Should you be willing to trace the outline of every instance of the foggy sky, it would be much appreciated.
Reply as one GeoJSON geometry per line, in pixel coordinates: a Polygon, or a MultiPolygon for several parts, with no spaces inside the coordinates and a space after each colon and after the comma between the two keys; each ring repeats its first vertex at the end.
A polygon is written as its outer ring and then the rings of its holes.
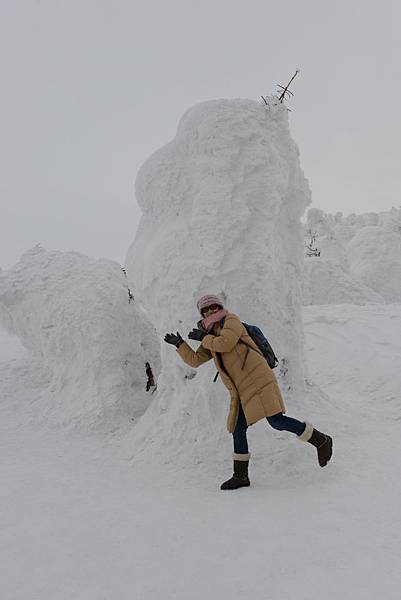
{"type": "Polygon", "coordinates": [[[74,0],[0,0],[0,50],[1,84],[0,139],[1,184],[0,207],[0,268],[8,268],[30,247],[40,242],[46,249],[75,250],[93,256],[106,256],[124,264],[125,254],[133,238],[140,214],[133,196],[133,184],[138,169],[151,153],[174,137],[180,116],[194,104],[211,98],[255,98],[276,92],[276,83],[285,84],[297,68],[302,69],[292,87],[295,96],[289,103],[291,132],[300,149],[301,163],[312,190],[313,205],[329,212],[377,212],[401,205],[400,162],[401,112],[399,97],[401,85],[399,27],[401,12],[398,2],[322,1],[287,2],[215,0],[153,2],[74,0]]]}

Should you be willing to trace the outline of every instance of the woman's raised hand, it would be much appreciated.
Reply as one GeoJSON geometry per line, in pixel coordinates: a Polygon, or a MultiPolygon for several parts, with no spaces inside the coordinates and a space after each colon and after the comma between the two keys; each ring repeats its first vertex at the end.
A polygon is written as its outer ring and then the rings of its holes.
{"type": "Polygon", "coordinates": [[[176,335],[172,333],[167,333],[164,338],[164,341],[170,344],[174,345],[178,348],[184,340],[183,339],[179,333],[177,331],[176,335]]]}
{"type": "Polygon", "coordinates": [[[198,341],[202,341],[205,336],[208,335],[207,332],[203,331],[199,329],[194,328],[188,335],[188,338],[194,340],[198,341]]]}

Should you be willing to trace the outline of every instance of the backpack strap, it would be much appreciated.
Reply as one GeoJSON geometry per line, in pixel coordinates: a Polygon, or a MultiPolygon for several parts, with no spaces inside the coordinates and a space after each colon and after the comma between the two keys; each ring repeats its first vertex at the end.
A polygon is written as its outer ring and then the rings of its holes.
{"type": "Polygon", "coordinates": [[[242,370],[244,369],[248,356],[250,349],[250,348],[248,345],[246,351],[245,355],[241,369],[242,370]]]}
{"type": "MultiPolygon", "coordinates": [[[[247,348],[243,363],[241,369],[242,370],[244,369],[248,356],[250,350],[254,350],[260,354],[262,356],[264,355],[258,350],[256,350],[253,348],[248,344],[247,344],[240,339],[239,342],[242,342],[247,348]]],[[[213,382],[216,382],[219,375],[219,371],[217,371],[215,376],[213,380],[213,382]]]]}
{"type": "MultiPolygon", "coordinates": [[[[262,352],[257,348],[257,349],[247,343],[243,340],[241,335],[237,343],[241,343],[247,346],[246,354],[245,355],[241,369],[242,370],[244,369],[248,356],[250,350],[253,350],[259,354],[263,358],[265,358],[262,352]]],[[[216,382],[219,375],[219,371],[217,371],[215,376],[212,382],[216,382]]],[[[245,334],[249,335],[248,333],[245,334]]]]}
{"type": "Polygon", "coordinates": [[[239,342],[240,342],[244,344],[246,346],[251,350],[253,350],[259,354],[264,358],[264,357],[263,353],[258,349],[260,348],[255,348],[247,343],[241,338],[240,337],[239,342]]]}

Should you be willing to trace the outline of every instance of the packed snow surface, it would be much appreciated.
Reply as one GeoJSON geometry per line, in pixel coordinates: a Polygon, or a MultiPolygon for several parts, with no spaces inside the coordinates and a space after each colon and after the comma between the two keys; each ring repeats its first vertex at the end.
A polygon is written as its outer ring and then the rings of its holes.
{"type": "MultiPolygon", "coordinates": [[[[162,341],[165,333],[178,330],[185,339],[200,317],[196,309],[196,302],[201,295],[209,293],[219,294],[228,309],[267,332],[273,347],[278,347],[282,361],[281,382],[284,389],[302,389],[304,375],[301,294],[303,235],[300,219],[310,200],[310,190],[300,167],[298,150],[290,135],[286,107],[272,103],[267,107],[250,100],[217,100],[200,104],[190,109],[180,121],[176,137],[152,156],[141,168],[136,181],[136,196],[143,213],[135,240],[128,253],[126,263],[128,276],[162,341]]],[[[204,452],[205,436],[209,432],[209,444],[216,443],[216,432],[204,429],[212,414],[218,412],[226,393],[221,384],[210,385],[215,372],[209,363],[195,374],[184,365],[171,347],[162,343],[162,371],[158,387],[159,395],[137,428],[136,449],[149,453],[151,445],[163,447],[166,435],[176,439],[180,457],[184,438],[193,439],[193,444],[186,451],[204,452]]]]}
{"type": "Polygon", "coordinates": [[[275,432],[265,424],[248,434],[251,448],[251,487],[233,492],[221,492],[218,485],[231,474],[230,455],[222,448],[218,455],[210,447],[204,461],[178,470],[170,453],[171,441],[165,443],[164,461],[151,467],[139,460],[122,460],[118,438],[93,433],[83,436],[76,430],[50,429],[47,421],[25,424],[39,407],[30,403],[34,383],[39,394],[31,357],[15,338],[4,335],[0,338],[1,456],[2,499],[1,598],[17,600],[98,600],[104,598],[155,600],[196,600],[226,598],[245,600],[252,598],[315,600],[398,600],[401,586],[399,517],[401,437],[400,403],[401,375],[401,305],[363,306],[311,306],[304,309],[307,360],[309,368],[308,391],[303,398],[302,412],[324,431],[334,436],[334,457],[326,469],[319,468],[313,447],[299,442],[290,434],[275,432]]]}

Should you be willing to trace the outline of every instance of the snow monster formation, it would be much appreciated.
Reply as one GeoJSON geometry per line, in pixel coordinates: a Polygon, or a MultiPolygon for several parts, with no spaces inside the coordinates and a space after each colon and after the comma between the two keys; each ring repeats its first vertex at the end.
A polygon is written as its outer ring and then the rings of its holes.
{"type": "Polygon", "coordinates": [[[308,210],[305,237],[306,242],[313,238],[320,256],[308,256],[305,260],[304,285],[304,305],[349,303],[356,304],[381,303],[397,303],[401,301],[401,210],[393,207],[390,211],[378,213],[353,214],[343,217],[341,212],[331,216],[316,208],[308,210]]]}
{"type": "Polygon", "coordinates": [[[136,198],[143,213],[137,233],[126,259],[127,274],[158,333],[161,347],[162,371],[155,400],[142,418],[135,434],[141,438],[144,450],[148,453],[151,446],[163,450],[167,441],[179,451],[183,441],[187,440],[193,451],[202,453],[206,437],[216,439],[216,432],[224,432],[228,395],[221,382],[212,383],[215,372],[212,363],[205,364],[195,373],[183,363],[173,348],[162,341],[165,333],[179,331],[185,339],[200,317],[196,309],[196,301],[203,293],[219,294],[228,309],[239,315],[242,320],[259,326],[265,332],[282,363],[280,381],[285,396],[292,390],[303,389],[303,335],[301,313],[301,287],[303,260],[303,235],[300,219],[310,201],[310,190],[300,167],[298,149],[290,135],[286,108],[273,102],[264,107],[253,100],[211,100],[192,107],[180,121],[176,137],[150,157],[139,171],[136,182],[136,198]]]}
{"type": "Polygon", "coordinates": [[[157,374],[160,368],[158,353],[154,353],[156,334],[135,301],[130,301],[126,278],[120,266],[112,260],[90,258],[80,253],[47,251],[40,246],[26,252],[12,269],[0,272],[0,323],[7,332],[18,337],[36,361],[48,371],[48,387],[41,396],[47,406],[40,406],[39,415],[45,415],[53,424],[74,425],[86,428],[97,426],[109,431],[124,424],[130,424],[130,418],[140,415],[151,400],[145,390],[147,380],[144,362],[149,361],[157,374]]]}

